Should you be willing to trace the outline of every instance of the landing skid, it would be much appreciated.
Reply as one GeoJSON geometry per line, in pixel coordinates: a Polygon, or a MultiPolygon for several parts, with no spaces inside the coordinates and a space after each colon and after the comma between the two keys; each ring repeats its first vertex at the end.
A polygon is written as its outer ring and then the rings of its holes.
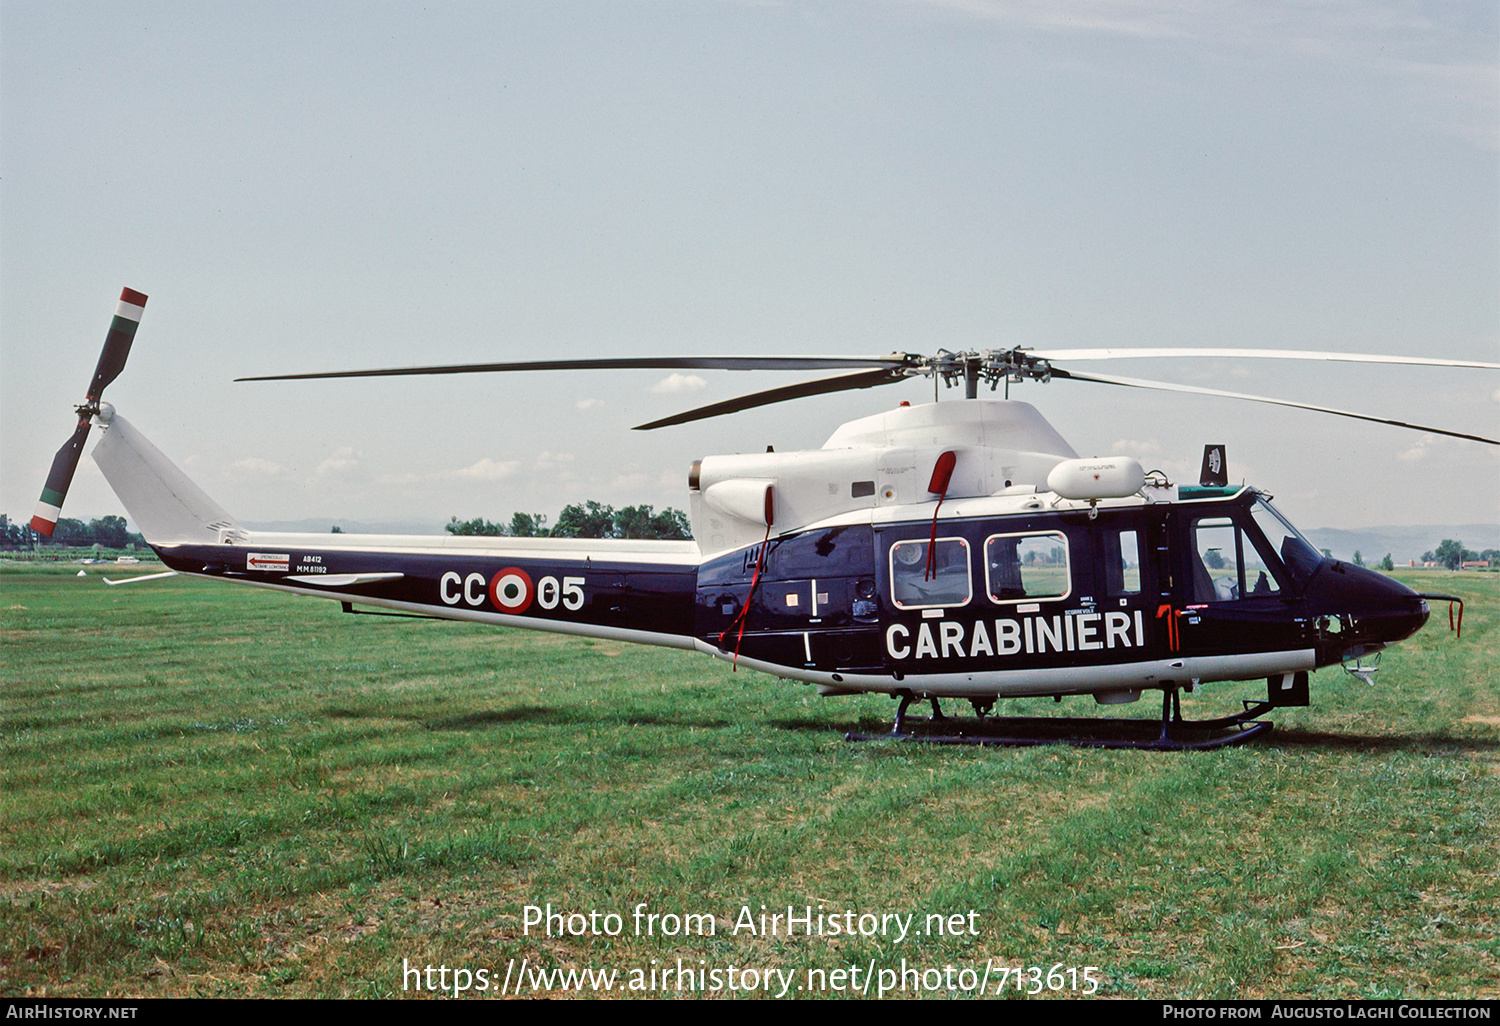
{"type": "Polygon", "coordinates": [[[1189,721],[1182,718],[1177,688],[1165,689],[1161,720],[1065,717],[948,717],[942,713],[936,699],[931,699],[934,713],[931,717],[908,717],[907,709],[917,696],[903,693],[892,730],[884,734],[846,733],[846,741],[892,739],[942,744],[971,744],[1020,747],[1054,744],[1099,748],[1125,748],[1147,750],[1205,750],[1240,744],[1270,732],[1274,725],[1256,718],[1276,707],[1274,701],[1244,701],[1243,712],[1209,720],[1189,721]]]}

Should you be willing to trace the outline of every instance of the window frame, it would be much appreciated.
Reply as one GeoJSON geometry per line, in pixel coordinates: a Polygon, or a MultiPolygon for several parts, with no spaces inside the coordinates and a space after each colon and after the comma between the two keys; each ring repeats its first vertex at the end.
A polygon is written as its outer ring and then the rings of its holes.
{"type": "Polygon", "coordinates": [[[972,571],[972,549],[968,539],[961,536],[943,536],[935,539],[924,537],[895,539],[889,543],[887,555],[889,582],[889,592],[892,604],[899,610],[948,609],[965,607],[974,600],[974,583],[972,571]],[[895,562],[895,550],[902,545],[915,544],[927,545],[931,544],[940,545],[944,542],[958,542],[962,545],[965,556],[965,575],[967,591],[964,601],[953,603],[944,602],[923,604],[904,604],[897,596],[897,572],[895,562]]]}
{"type": "MultiPolygon", "coordinates": [[[[1205,521],[1222,521],[1227,523],[1215,523],[1211,529],[1228,525],[1234,534],[1237,592],[1233,598],[1214,597],[1206,600],[1207,605],[1237,602],[1253,599],[1284,598],[1292,595],[1289,571],[1277,555],[1268,551],[1270,544],[1248,507],[1244,509],[1204,512],[1193,517],[1189,524],[1188,558],[1199,560],[1212,579],[1212,572],[1203,561],[1198,545],[1198,531],[1205,521]],[[1253,587],[1246,563],[1246,549],[1254,554],[1272,586],[1272,590],[1259,595],[1247,590],[1253,587]]],[[[1193,579],[1191,564],[1189,579],[1193,579]]]]}
{"type": "Polygon", "coordinates": [[[1096,570],[1096,578],[1099,583],[1099,589],[1105,598],[1131,600],[1140,598],[1147,593],[1146,583],[1145,536],[1144,525],[1132,523],[1128,526],[1116,526],[1112,524],[1102,529],[1098,549],[1101,561],[1096,570]],[[1120,547],[1126,534],[1134,535],[1135,569],[1138,587],[1132,590],[1123,587],[1130,569],[1123,558],[1123,551],[1120,547]],[[1121,590],[1113,590],[1110,585],[1110,560],[1120,558],[1121,590]],[[1113,537],[1114,545],[1108,544],[1113,537]]]}
{"type": "Polygon", "coordinates": [[[1002,606],[1046,601],[1055,602],[1067,599],[1073,592],[1073,563],[1069,538],[1064,531],[1053,529],[1034,529],[1029,531],[1001,532],[989,535],[984,541],[985,593],[992,604],[1002,606]],[[1061,595],[1029,595],[1016,598],[996,598],[991,581],[991,562],[988,557],[988,548],[991,542],[999,538],[1028,537],[1052,536],[1061,538],[1064,551],[1064,568],[1067,579],[1067,588],[1061,595]]]}

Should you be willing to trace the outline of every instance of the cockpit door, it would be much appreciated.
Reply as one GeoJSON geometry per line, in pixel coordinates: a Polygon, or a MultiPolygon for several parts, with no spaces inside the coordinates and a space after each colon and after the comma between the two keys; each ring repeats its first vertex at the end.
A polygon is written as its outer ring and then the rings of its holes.
{"type": "Polygon", "coordinates": [[[1185,568],[1176,585],[1182,650],[1190,654],[1221,655],[1278,650],[1288,647],[1295,630],[1293,610],[1296,602],[1290,591],[1286,572],[1243,508],[1202,508],[1182,517],[1182,550],[1179,565],[1185,568]]]}

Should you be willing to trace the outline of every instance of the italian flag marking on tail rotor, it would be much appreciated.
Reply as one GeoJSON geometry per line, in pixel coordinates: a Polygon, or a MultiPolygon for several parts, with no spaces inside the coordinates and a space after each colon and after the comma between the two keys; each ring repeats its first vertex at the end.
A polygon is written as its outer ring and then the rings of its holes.
{"type": "Polygon", "coordinates": [[[51,489],[44,489],[30,524],[32,529],[45,536],[50,537],[55,529],[56,523],[60,516],[63,496],[51,489]]]}
{"type": "Polygon", "coordinates": [[[127,287],[123,289],[114,315],[138,323],[141,319],[148,296],[127,287]]]}

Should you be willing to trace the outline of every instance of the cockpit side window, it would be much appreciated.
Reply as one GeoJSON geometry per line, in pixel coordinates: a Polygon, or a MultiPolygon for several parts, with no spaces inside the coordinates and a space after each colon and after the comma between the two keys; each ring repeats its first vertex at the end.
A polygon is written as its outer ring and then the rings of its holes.
{"type": "Polygon", "coordinates": [[[1226,518],[1201,518],[1193,524],[1192,573],[1194,603],[1207,603],[1239,599],[1243,582],[1239,567],[1237,534],[1232,521],[1226,518]]]}
{"type": "Polygon", "coordinates": [[[1192,563],[1193,601],[1197,603],[1236,601],[1244,598],[1276,595],[1282,592],[1276,569],[1262,552],[1253,536],[1233,519],[1223,516],[1205,516],[1197,519],[1192,526],[1193,547],[1190,557],[1192,563]]]}

